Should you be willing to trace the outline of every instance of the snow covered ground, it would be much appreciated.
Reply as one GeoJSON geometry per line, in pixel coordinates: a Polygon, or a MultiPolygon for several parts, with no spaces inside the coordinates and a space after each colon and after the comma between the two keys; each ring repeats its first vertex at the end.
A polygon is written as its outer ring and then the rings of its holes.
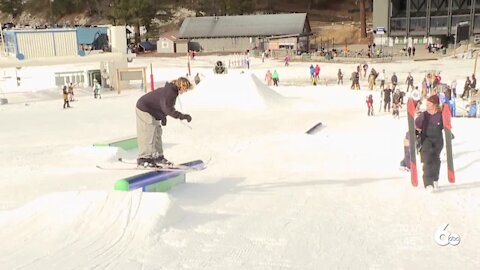
{"type": "MultiPolygon", "coordinates": [[[[349,91],[349,75],[356,65],[350,64],[321,63],[321,75],[330,85],[312,86],[308,84],[308,63],[293,63],[288,68],[278,61],[253,59],[251,70],[230,69],[228,75],[212,75],[213,66],[218,59],[229,60],[224,56],[199,56],[192,64],[192,74],[201,73],[204,79],[193,91],[181,96],[177,103],[178,110],[192,115],[193,121],[188,124],[169,118],[164,133],[165,155],[173,162],[183,162],[198,159],[211,160],[206,170],[187,174],[187,184],[177,185],[169,193],[113,192],[114,181],[140,172],[98,170],[95,164],[113,164],[118,156],[134,157],[135,153],[107,147],[92,147],[94,143],[135,136],[135,102],[143,93],[138,90],[124,90],[119,96],[114,92],[105,92],[101,100],[95,99],[88,89],[77,91],[78,101],[72,102],[73,109],[62,110],[63,103],[59,89],[43,91],[42,98],[9,94],[11,104],[0,106],[0,265],[2,269],[479,269],[480,217],[480,185],[477,166],[480,161],[479,119],[457,118],[452,120],[455,137],[453,144],[457,182],[451,186],[446,179],[445,155],[442,156],[440,189],[433,194],[411,186],[409,174],[398,169],[403,155],[403,138],[407,129],[406,113],[403,108],[399,121],[387,113],[378,111],[379,91],[349,91]],[[448,232],[461,238],[459,245],[438,245],[436,233],[447,225],[448,232]],[[266,69],[276,69],[280,76],[280,87],[269,88],[262,83],[266,69]],[[367,117],[365,98],[370,93],[374,94],[375,117],[367,117]],[[339,67],[345,72],[345,86],[333,84],[339,67]],[[304,133],[320,121],[324,126],[318,134],[310,135],[304,133]]],[[[417,62],[369,63],[377,70],[386,69],[388,79],[395,70],[401,83],[411,71],[418,85],[426,71],[441,70],[444,82],[458,79],[458,93],[462,93],[463,79],[473,71],[473,60],[445,59],[440,61],[417,62]]],[[[148,66],[153,62],[156,85],[186,74],[186,62],[184,58],[136,59],[130,66],[148,66]]],[[[49,80],[35,69],[23,68],[22,73],[33,81],[49,80]]],[[[69,69],[67,65],[43,68],[50,71],[69,69]]]]}

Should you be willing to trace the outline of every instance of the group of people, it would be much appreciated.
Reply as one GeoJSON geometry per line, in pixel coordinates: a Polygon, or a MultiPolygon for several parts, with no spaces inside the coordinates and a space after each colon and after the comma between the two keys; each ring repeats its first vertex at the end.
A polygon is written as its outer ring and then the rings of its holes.
{"type": "Polygon", "coordinates": [[[317,85],[319,82],[319,76],[321,68],[320,67],[317,63],[315,67],[314,67],[312,63],[309,68],[310,75],[310,79],[311,79],[313,85],[317,85]]]}
{"type": "Polygon", "coordinates": [[[276,69],[275,71],[274,69],[273,73],[269,70],[267,70],[265,77],[265,81],[266,81],[268,86],[272,86],[272,83],[274,86],[278,86],[279,80],[279,75],[276,69]]]}

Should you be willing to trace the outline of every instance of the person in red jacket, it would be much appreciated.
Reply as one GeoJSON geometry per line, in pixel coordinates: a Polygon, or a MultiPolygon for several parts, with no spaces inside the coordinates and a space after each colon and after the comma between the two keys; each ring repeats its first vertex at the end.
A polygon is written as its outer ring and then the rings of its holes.
{"type": "Polygon", "coordinates": [[[138,152],[137,165],[147,167],[168,167],[174,165],[164,157],[162,141],[162,126],[166,126],[167,122],[167,116],[177,119],[191,121],[192,117],[190,115],[179,112],[175,109],[176,100],[178,96],[192,89],[192,85],[188,79],[183,76],[171,82],[167,82],[164,87],[158,88],[146,94],[139,98],[136,104],[136,121],[138,148],[138,152]]]}
{"type": "Polygon", "coordinates": [[[370,93],[370,95],[366,97],[366,102],[368,109],[368,116],[372,116],[374,115],[373,102],[373,97],[370,93]]]}
{"type": "Polygon", "coordinates": [[[320,68],[318,64],[315,66],[314,73],[314,77],[318,84],[319,81],[319,78],[320,68]]]}

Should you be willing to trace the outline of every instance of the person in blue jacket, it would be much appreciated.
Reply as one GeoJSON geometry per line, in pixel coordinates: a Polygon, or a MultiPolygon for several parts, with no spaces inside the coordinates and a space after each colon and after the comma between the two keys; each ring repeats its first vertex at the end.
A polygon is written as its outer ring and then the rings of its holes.
{"type": "Polygon", "coordinates": [[[315,69],[312,63],[309,68],[311,81],[312,81],[312,84],[315,84],[314,77],[314,69],[315,69]]]}

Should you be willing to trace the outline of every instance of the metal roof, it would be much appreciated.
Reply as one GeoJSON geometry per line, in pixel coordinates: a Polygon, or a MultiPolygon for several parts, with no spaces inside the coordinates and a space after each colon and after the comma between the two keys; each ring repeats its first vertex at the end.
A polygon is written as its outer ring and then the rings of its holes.
{"type": "Polygon", "coordinates": [[[306,13],[291,13],[289,14],[246,15],[234,16],[219,16],[197,17],[189,17],[185,19],[179,31],[179,38],[222,37],[245,37],[270,36],[296,34],[300,34],[304,33],[304,25],[308,25],[307,31],[310,31],[308,22],[306,13]]]}

